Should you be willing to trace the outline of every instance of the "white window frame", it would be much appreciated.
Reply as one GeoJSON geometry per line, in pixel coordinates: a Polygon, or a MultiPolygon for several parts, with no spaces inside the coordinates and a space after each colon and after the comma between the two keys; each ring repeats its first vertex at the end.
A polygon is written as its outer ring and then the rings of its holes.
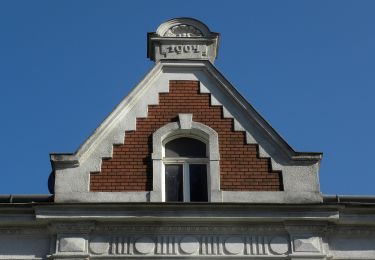
{"type": "MultiPolygon", "coordinates": [[[[208,162],[209,162],[208,158],[197,158],[175,157],[163,157],[164,169],[166,164],[167,165],[182,165],[183,183],[183,202],[190,202],[190,168],[189,166],[193,164],[206,165],[206,172],[208,168],[208,162]]],[[[210,176],[207,172],[207,185],[209,182],[208,177],[210,176]]],[[[164,173],[164,183],[165,181],[165,171],[164,173]]],[[[207,188],[207,192],[209,192],[208,187],[207,188]]],[[[165,189],[164,192],[166,192],[165,189]]]]}
{"type": "MultiPolygon", "coordinates": [[[[220,169],[219,162],[220,158],[219,153],[218,135],[216,131],[204,124],[192,121],[192,114],[179,114],[179,122],[168,123],[154,132],[153,137],[153,151],[152,155],[153,165],[153,189],[150,194],[150,202],[165,202],[165,162],[169,161],[165,157],[165,152],[164,145],[169,141],[181,137],[195,138],[206,143],[207,155],[207,159],[206,163],[207,167],[208,202],[222,202],[222,193],[220,190],[220,169]]],[[[194,160],[194,158],[187,158],[190,160],[194,160]]],[[[182,158],[178,158],[176,162],[182,158]]]]}

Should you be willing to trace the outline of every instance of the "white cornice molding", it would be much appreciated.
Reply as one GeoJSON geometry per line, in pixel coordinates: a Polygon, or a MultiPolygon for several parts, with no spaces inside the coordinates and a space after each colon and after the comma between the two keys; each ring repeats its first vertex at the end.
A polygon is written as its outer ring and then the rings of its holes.
{"type": "Polygon", "coordinates": [[[67,204],[35,207],[35,216],[38,221],[50,220],[67,221],[88,220],[92,221],[96,220],[100,221],[105,220],[110,222],[122,220],[125,221],[134,221],[134,223],[144,223],[148,221],[170,221],[178,219],[180,221],[187,221],[197,223],[217,222],[222,224],[229,223],[270,223],[290,221],[313,221],[314,223],[324,221],[336,223],[340,216],[338,208],[328,208],[318,205],[305,205],[301,206],[285,205],[265,205],[224,203],[150,203],[106,204],[81,204],[77,205],[67,204]]]}

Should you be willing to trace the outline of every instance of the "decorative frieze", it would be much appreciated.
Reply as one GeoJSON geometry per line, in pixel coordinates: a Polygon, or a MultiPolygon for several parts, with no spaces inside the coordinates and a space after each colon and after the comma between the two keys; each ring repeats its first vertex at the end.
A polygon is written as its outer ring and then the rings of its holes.
{"type": "Polygon", "coordinates": [[[289,240],[287,236],[278,236],[248,235],[188,235],[184,236],[172,234],[170,235],[151,235],[107,236],[93,236],[89,241],[89,253],[96,255],[106,255],[119,256],[123,255],[134,256],[154,255],[157,256],[185,256],[189,255],[206,256],[257,256],[286,255],[289,251],[289,240]]]}
{"type": "Polygon", "coordinates": [[[276,255],[279,255],[284,254],[289,251],[289,242],[287,238],[285,237],[277,236],[270,239],[269,246],[270,252],[276,255]]]}

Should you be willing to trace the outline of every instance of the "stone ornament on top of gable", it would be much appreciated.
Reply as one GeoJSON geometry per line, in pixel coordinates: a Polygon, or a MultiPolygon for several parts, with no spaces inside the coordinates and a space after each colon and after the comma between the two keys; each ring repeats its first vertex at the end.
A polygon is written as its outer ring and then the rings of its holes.
{"type": "Polygon", "coordinates": [[[211,32],[207,26],[201,22],[195,19],[191,18],[176,18],[167,21],[163,23],[157,28],[156,33],[158,36],[165,37],[198,37],[207,36],[211,34],[211,32]]]}
{"type": "Polygon", "coordinates": [[[156,62],[166,59],[200,60],[209,60],[212,64],[216,58],[219,44],[219,34],[211,31],[206,25],[196,19],[188,18],[175,18],[163,23],[157,28],[156,32],[148,33],[148,53],[147,57],[156,62]]]}
{"type": "Polygon", "coordinates": [[[203,35],[201,31],[195,27],[190,25],[180,24],[182,25],[177,25],[172,27],[166,32],[164,36],[171,37],[198,37],[203,36],[203,35]]]}

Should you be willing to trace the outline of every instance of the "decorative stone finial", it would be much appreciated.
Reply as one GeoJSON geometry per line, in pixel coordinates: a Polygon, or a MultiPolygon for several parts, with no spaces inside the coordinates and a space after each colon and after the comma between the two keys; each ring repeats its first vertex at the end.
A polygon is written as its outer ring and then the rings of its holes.
{"type": "Polygon", "coordinates": [[[190,18],[176,18],[163,23],[158,27],[156,32],[148,33],[148,57],[152,60],[156,62],[162,59],[177,59],[200,60],[208,60],[213,63],[217,55],[219,40],[219,34],[217,33],[211,32],[207,26],[198,20],[190,18]]]}

